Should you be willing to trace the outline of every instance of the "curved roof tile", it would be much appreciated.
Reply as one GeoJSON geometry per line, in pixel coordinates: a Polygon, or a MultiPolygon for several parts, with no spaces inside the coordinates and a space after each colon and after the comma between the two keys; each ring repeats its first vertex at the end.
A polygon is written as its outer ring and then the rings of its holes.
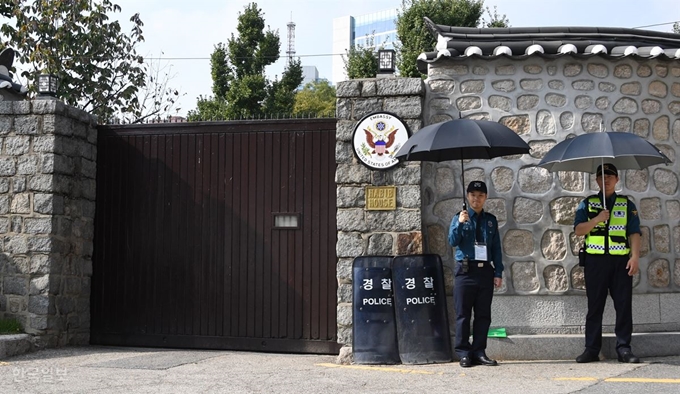
{"type": "Polygon", "coordinates": [[[508,28],[477,28],[446,26],[433,23],[429,18],[424,17],[425,25],[437,40],[436,51],[422,53],[418,58],[418,67],[421,72],[427,73],[427,64],[433,63],[444,57],[457,60],[469,57],[478,57],[490,59],[501,56],[519,60],[531,56],[538,56],[550,58],[567,55],[572,56],[604,56],[611,60],[619,59],[627,56],[680,58],[680,34],[625,28],[601,27],[530,27],[508,28]]]}

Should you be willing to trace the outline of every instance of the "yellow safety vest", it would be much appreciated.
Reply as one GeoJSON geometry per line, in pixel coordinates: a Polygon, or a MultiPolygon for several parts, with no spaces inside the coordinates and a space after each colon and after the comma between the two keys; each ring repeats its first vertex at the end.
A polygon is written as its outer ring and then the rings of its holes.
{"type": "MultiPolygon", "coordinates": [[[[585,241],[586,253],[591,254],[604,254],[607,242],[609,255],[628,255],[630,251],[627,240],[626,227],[627,229],[627,205],[628,199],[624,196],[617,196],[614,205],[610,210],[610,215],[608,231],[608,240],[605,240],[606,230],[604,221],[599,223],[586,235],[585,241]]],[[[603,208],[601,201],[598,196],[590,196],[587,200],[587,207],[588,211],[596,214],[600,212],[603,208]]]]}

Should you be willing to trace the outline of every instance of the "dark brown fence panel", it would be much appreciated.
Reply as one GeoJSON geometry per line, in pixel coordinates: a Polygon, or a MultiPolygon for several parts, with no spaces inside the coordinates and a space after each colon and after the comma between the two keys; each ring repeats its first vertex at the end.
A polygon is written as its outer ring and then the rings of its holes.
{"type": "Polygon", "coordinates": [[[93,266],[91,343],[95,344],[322,353],[336,353],[336,291],[335,120],[299,120],[295,121],[254,121],[101,127],[98,145],[98,187],[93,266]],[[274,228],[275,214],[298,215],[300,227],[293,229],[274,228]]]}

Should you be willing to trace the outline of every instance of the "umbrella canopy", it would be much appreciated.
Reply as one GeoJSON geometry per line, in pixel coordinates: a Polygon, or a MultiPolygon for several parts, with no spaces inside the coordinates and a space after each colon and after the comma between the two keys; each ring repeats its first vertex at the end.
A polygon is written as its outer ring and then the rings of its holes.
{"type": "Polygon", "coordinates": [[[562,141],[547,152],[543,159],[537,165],[551,172],[562,171],[577,171],[595,173],[598,166],[604,162],[611,163],[619,169],[634,169],[639,170],[657,164],[667,164],[672,161],[657,148],[646,140],[632,133],[620,132],[598,132],[584,134],[562,141]]]}
{"type": "Polygon", "coordinates": [[[634,134],[623,132],[598,132],[583,134],[561,142],[548,151],[537,166],[545,168],[550,172],[561,171],[577,171],[595,173],[598,166],[603,165],[605,161],[612,164],[619,169],[635,169],[639,170],[657,164],[667,164],[672,161],[657,148],[646,140],[634,134]]]}
{"type": "Polygon", "coordinates": [[[427,126],[412,135],[394,157],[403,161],[431,161],[438,162],[450,160],[477,159],[489,159],[501,156],[529,153],[530,148],[526,142],[510,128],[496,122],[482,120],[462,119],[457,119],[438,123],[427,126]]]}
{"type": "MultiPolygon", "coordinates": [[[[529,153],[530,147],[524,140],[511,129],[496,122],[482,120],[464,119],[456,119],[430,125],[423,128],[411,136],[394,157],[402,161],[429,161],[438,162],[452,160],[461,160],[461,178],[463,189],[465,187],[463,159],[489,159],[502,156],[529,153]]],[[[467,209],[465,195],[463,209],[467,209]]]]}

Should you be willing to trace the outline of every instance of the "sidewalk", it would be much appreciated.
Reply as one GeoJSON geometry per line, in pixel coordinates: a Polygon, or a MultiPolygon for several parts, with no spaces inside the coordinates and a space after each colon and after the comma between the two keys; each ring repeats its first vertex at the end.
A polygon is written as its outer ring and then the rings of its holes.
{"type": "Polygon", "coordinates": [[[641,364],[622,364],[613,359],[589,364],[577,364],[572,361],[504,361],[497,367],[462,368],[456,363],[417,365],[370,366],[362,365],[337,365],[335,356],[299,355],[226,351],[204,351],[90,346],[44,350],[0,360],[0,393],[285,393],[443,393],[452,392],[477,393],[571,393],[579,391],[589,393],[632,392],[677,393],[680,389],[680,356],[647,359],[641,364]]]}

